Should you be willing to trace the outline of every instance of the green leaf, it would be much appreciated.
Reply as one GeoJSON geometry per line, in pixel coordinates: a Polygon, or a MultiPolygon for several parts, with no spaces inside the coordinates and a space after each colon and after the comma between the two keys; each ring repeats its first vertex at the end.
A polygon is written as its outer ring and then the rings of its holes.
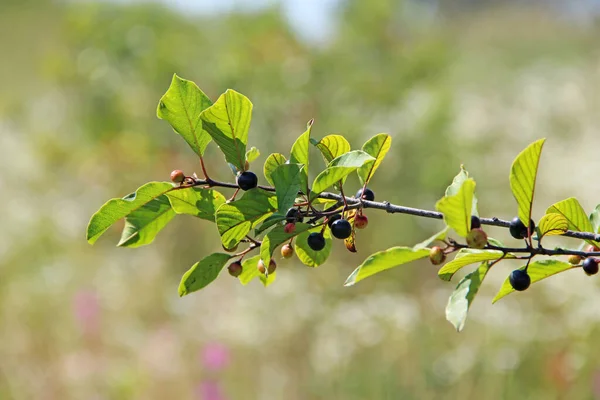
{"type": "Polygon", "coordinates": [[[286,163],[286,159],[285,156],[279,153],[274,153],[269,155],[265,162],[263,170],[264,175],[266,179],[270,185],[275,186],[272,178],[273,173],[277,167],[286,163]]]}
{"type": "Polygon", "coordinates": [[[194,151],[201,157],[211,139],[210,135],[202,129],[202,124],[200,118],[201,112],[212,105],[211,101],[198,87],[194,82],[183,79],[174,74],[172,80],[170,87],[160,100],[157,109],[157,114],[158,118],[166,120],[171,125],[175,132],[182,136],[194,151]]]}
{"type": "Polygon", "coordinates": [[[540,220],[538,224],[539,236],[541,237],[545,236],[558,235],[562,234],[568,230],[569,223],[567,219],[561,214],[557,213],[551,213],[543,216],[540,220]]]}
{"type": "Polygon", "coordinates": [[[430,245],[435,241],[439,240],[443,240],[447,237],[447,233],[450,227],[446,226],[442,231],[438,232],[429,238],[418,244],[414,246],[413,247],[414,250],[419,250],[427,248],[430,245]]]}
{"type": "Polygon", "coordinates": [[[488,245],[492,246],[501,247],[505,247],[503,243],[499,240],[492,237],[488,236],[488,245]]]}
{"type": "Polygon", "coordinates": [[[152,200],[133,211],[125,217],[125,225],[118,246],[134,248],[152,243],[157,234],[172,220],[175,215],[167,196],[163,195],[152,200]]]}
{"type": "Polygon", "coordinates": [[[203,189],[196,187],[190,188],[178,189],[167,192],[167,196],[175,213],[180,214],[187,214],[195,216],[199,218],[211,221],[215,221],[215,214],[217,209],[226,202],[225,196],[216,190],[210,189],[203,189]]]}
{"type": "Polygon", "coordinates": [[[518,215],[525,226],[529,226],[529,222],[531,218],[532,206],[534,196],[536,179],[540,156],[545,139],[540,139],[530,145],[517,156],[512,165],[509,178],[510,180],[510,187],[517,202],[519,210],[518,215]]]}
{"type": "Polygon", "coordinates": [[[226,248],[230,249],[236,246],[250,231],[254,227],[268,217],[276,210],[276,198],[274,194],[257,188],[246,191],[242,198],[233,202],[224,204],[219,207],[216,212],[216,222],[222,243],[226,248]]]}
{"type": "Polygon", "coordinates": [[[193,265],[182,277],[179,287],[179,294],[181,297],[188,294],[201,289],[205,287],[216,279],[223,267],[232,256],[232,255],[221,253],[213,253],[193,265]]]}
{"type": "Polygon", "coordinates": [[[344,178],[367,162],[375,159],[368,154],[360,150],[356,150],[344,154],[336,158],[329,163],[328,167],[317,176],[313,182],[311,190],[311,198],[316,197],[326,189],[344,178]]]}
{"type": "Polygon", "coordinates": [[[258,277],[265,287],[270,285],[276,278],[276,271],[268,276],[268,277],[258,271],[258,263],[261,258],[259,254],[250,258],[246,259],[242,263],[242,274],[238,278],[240,282],[245,286],[255,278],[258,277]]]}
{"type": "Polygon", "coordinates": [[[209,134],[224,154],[227,162],[231,163],[242,172],[245,168],[247,139],[251,120],[252,108],[252,104],[248,98],[234,90],[228,89],[213,105],[202,112],[200,116],[203,123],[203,127],[209,134]]]}
{"type": "MultiPolygon", "coordinates": [[[[447,188],[445,192],[445,196],[452,196],[457,194],[465,181],[469,178],[469,172],[465,169],[464,165],[460,165],[460,171],[453,179],[452,183],[447,188]]],[[[473,201],[471,213],[473,215],[478,216],[477,206],[478,202],[476,197],[474,193],[473,197],[473,201]]]]}
{"type": "MultiPolygon", "coordinates": [[[[531,262],[527,270],[531,280],[531,284],[535,283],[541,280],[564,271],[579,267],[571,265],[569,263],[552,259],[531,262]]],[[[493,304],[500,299],[515,291],[510,284],[508,277],[507,277],[498,293],[492,301],[493,304]]],[[[525,266],[518,269],[524,270],[525,266]]]]}
{"type": "Polygon", "coordinates": [[[275,187],[277,199],[277,208],[279,214],[284,215],[290,207],[292,207],[295,202],[296,197],[300,189],[303,175],[302,171],[304,167],[300,164],[289,163],[278,166],[273,172],[271,176],[275,187]]]}
{"type": "Polygon", "coordinates": [[[312,229],[311,225],[303,223],[296,223],[294,232],[289,234],[284,232],[284,226],[278,226],[273,229],[262,239],[262,243],[260,249],[260,255],[263,260],[269,260],[273,257],[273,253],[277,247],[292,238],[312,229]]]}
{"type": "Polygon", "coordinates": [[[287,218],[283,215],[273,214],[263,221],[260,225],[255,228],[255,234],[259,234],[270,228],[280,222],[285,220],[287,218]]]}
{"type": "Polygon", "coordinates": [[[489,269],[489,262],[483,262],[477,269],[464,277],[460,282],[450,297],[446,309],[446,318],[457,330],[459,332],[463,329],[466,321],[468,311],[489,269]]]}
{"type": "Polygon", "coordinates": [[[592,212],[589,217],[593,230],[594,233],[600,233],[600,205],[598,205],[592,212]]]}
{"type": "Polygon", "coordinates": [[[323,233],[326,243],[324,248],[319,251],[314,251],[308,246],[307,239],[310,233],[315,232],[321,232],[321,226],[316,227],[311,229],[298,235],[295,240],[294,243],[295,252],[300,261],[304,264],[310,267],[316,267],[324,263],[331,253],[332,244],[331,233],[329,229],[325,229],[323,233]]]}
{"type": "Polygon", "coordinates": [[[475,181],[471,178],[464,180],[456,194],[444,197],[436,203],[436,209],[444,214],[444,219],[447,225],[454,229],[459,236],[466,237],[471,229],[471,216],[475,186],[475,181]]]}
{"type": "Polygon", "coordinates": [[[328,135],[324,137],[319,141],[312,139],[310,140],[313,145],[319,149],[324,159],[326,164],[327,164],[337,157],[342,155],[350,151],[351,147],[348,141],[342,135],[328,135]]]}
{"type": "Polygon", "coordinates": [[[568,223],[568,229],[583,232],[593,232],[594,230],[593,226],[583,208],[576,198],[572,197],[556,203],[549,207],[546,211],[547,214],[556,213],[564,216],[568,223]]]}
{"type": "Polygon", "coordinates": [[[360,281],[379,272],[423,258],[429,257],[430,249],[422,249],[418,250],[408,247],[393,247],[386,250],[375,253],[371,255],[358,267],[354,270],[344,283],[344,286],[351,286],[360,281]]]}
{"type": "Polygon", "coordinates": [[[368,154],[375,158],[375,160],[366,164],[359,168],[357,172],[362,184],[368,183],[381,163],[391,146],[392,139],[390,135],[382,133],[371,138],[363,145],[362,150],[368,154]]]}
{"type": "MultiPolygon", "coordinates": [[[[447,263],[438,271],[438,275],[442,280],[449,281],[456,272],[465,266],[476,263],[496,260],[502,258],[504,252],[495,250],[488,250],[470,249],[462,248],[457,254],[453,260],[447,263]]],[[[507,253],[504,259],[510,259],[515,258],[514,254],[507,253]]]]}
{"type": "Polygon", "coordinates": [[[307,129],[295,142],[292,147],[290,157],[290,162],[303,165],[304,167],[301,180],[301,188],[305,194],[308,194],[308,178],[309,158],[310,136],[312,127],[314,120],[311,119],[307,124],[307,129]]]}
{"type": "Polygon", "coordinates": [[[246,160],[248,163],[252,163],[254,161],[260,156],[260,152],[257,148],[253,146],[246,152],[246,160]]]}
{"type": "Polygon", "coordinates": [[[86,237],[89,244],[94,244],[99,237],[113,224],[149,202],[163,195],[173,189],[173,185],[165,182],[150,182],[137,189],[136,192],[130,194],[122,198],[114,198],[105,203],[91,218],[88,225],[86,237]]]}

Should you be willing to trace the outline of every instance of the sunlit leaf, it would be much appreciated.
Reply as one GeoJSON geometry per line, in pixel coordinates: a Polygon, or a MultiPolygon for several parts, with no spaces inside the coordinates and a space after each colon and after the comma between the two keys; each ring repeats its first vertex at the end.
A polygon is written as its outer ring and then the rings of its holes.
{"type": "Polygon", "coordinates": [[[319,149],[326,163],[327,164],[337,157],[346,153],[350,151],[351,148],[349,143],[346,138],[340,135],[332,134],[334,135],[328,135],[324,137],[319,141],[311,139],[312,144],[319,149]]]}
{"type": "Polygon", "coordinates": [[[275,187],[277,199],[277,208],[279,214],[284,215],[289,208],[293,206],[297,195],[301,185],[303,173],[302,171],[304,167],[300,164],[291,163],[278,166],[273,172],[271,176],[275,187]]]}
{"type": "Polygon", "coordinates": [[[254,161],[260,156],[260,152],[257,148],[253,146],[246,152],[246,160],[248,163],[252,163],[254,161]]]}
{"type": "Polygon", "coordinates": [[[309,158],[310,136],[313,122],[312,118],[307,124],[307,128],[305,132],[296,140],[292,147],[290,157],[290,162],[303,165],[304,169],[302,170],[301,187],[302,191],[306,194],[308,194],[308,178],[309,158]]]}
{"type": "MultiPolygon", "coordinates": [[[[443,266],[438,272],[438,276],[443,280],[449,281],[457,271],[466,266],[471,264],[500,259],[503,255],[503,251],[493,250],[468,249],[464,248],[459,250],[454,259],[443,266]]],[[[516,257],[511,253],[506,253],[505,259],[511,259],[516,257]]]]}
{"type": "Polygon", "coordinates": [[[436,209],[444,214],[444,219],[447,225],[454,229],[459,236],[466,237],[471,229],[471,218],[473,199],[475,188],[475,181],[471,178],[464,180],[458,191],[453,195],[444,197],[436,203],[436,209]]]}
{"type": "Polygon", "coordinates": [[[276,278],[276,271],[268,276],[268,277],[258,271],[258,263],[261,258],[260,254],[246,259],[242,262],[242,274],[238,278],[240,282],[244,285],[246,285],[254,279],[258,277],[263,285],[266,286],[270,285],[276,278]]]}
{"type": "Polygon", "coordinates": [[[420,250],[426,248],[432,244],[433,242],[443,240],[447,237],[447,233],[449,229],[448,225],[444,229],[431,236],[431,237],[414,246],[413,247],[414,250],[420,250]]]}
{"type": "MultiPolygon", "coordinates": [[[[469,172],[465,169],[464,165],[460,165],[460,172],[454,177],[452,182],[447,188],[445,192],[445,196],[453,196],[457,194],[465,181],[469,178],[469,172]]],[[[473,200],[471,212],[472,215],[478,216],[477,203],[477,198],[475,194],[473,194],[473,200]]]]}
{"type": "Polygon", "coordinates": [[[170,87],[160,100],[157,109],[157,114],[158,118],[166,120],[178,134],[182,136],[190,146],[198,155],[202,156],[212,137],[207,132],[203,130],[200,118],[201,112],[212,105],[211,101],[198,87],[194,82],[183,79],[174,74],[170,87]]]}
{"type": "Polygon", "coordinates": [[[568,229],[571,230],[583,232],[593,232],[594,230],[592,224],[580,203],[576,198],[569,198],[552,205],[546,211],[547,214],[556,213],[562,215],[568,222],[568,229]]]}
{"type": "Polygon", "coordinates": [[[561,214],[557,213],[551,213],[543,216],[540,220],[538,224],[539,236],[561,235],[568,230],[569,223],[567,219],[561,214]]]}
{"type": "MultiPolygon", "coordinates": [[[[552,259],[548,259],[532,262],[531,262],[527,270],[531,280],[531,285],[550,276],[575,268],[579,268],[566,262],[552,259]]],[[[493,303],[515,291],[510,284],[508,277],[507,277],[499,291],[493,300],[493,303]]],[[[518,269],[524,270],[525,266],[518,269]]]]}
{"type": "Polygon", "coordinates": [[[88,225],[86,237],[89,244],[94,244],[99,237],[113,224],[151,201],[163,195],[173,189],[173,185],[166,182],[151,182],[142,186],[132,193],[122,198],[114,198],[105,203],[91,218],[88,225]]]}
{"type": "Polygon", "coordinates": [[[232,256],[232,255],[221,253],[213,253],[195,264],[183,275],[179,287],[179,295],[183,296],[203,288],[215,280],[227,262],[232,256]]]}
{"type": "Polygon", "coordinates": [[[529,226],[529,222],[531,218],[532,205],[534,197],[536,179],[540,156],[545,139],[541,139],[531,144],[516,157],[512,165],[509,177],[511,190],[518,204],[518,216],[525,226],[529,226]]]}
{"type": "Polygon", "coordinates": [[[216,216],[216,222],[223,246],[230,249],[236,246],[250,231],[254,227],[272,214],[276,209],[276,198],[274,194],[260,189],[252,189],[244,193],[242,198],[233,202],[224,204],[217,209],[216,216]]]}
{"type": "Polygon", "coordinates": [[[383,160],[391,146],[392,138],[389,134],[381,133],[376,135],[363,144],[362,150],[376,159],[367,163],[366,163],[357,170],[358,175],[362,184],[368,183],[383,160]]]}
{"type": "Polygon", "coordinates": [[[600,205],[598,205],[592,212],[589,217],[589,219],[592,225],[593,231],[595,233],[600,233],[600,205]]]}
{"type": "Polygon", "coordinates": [[[239,170],[243,171],[245,166],[246,156],[246,149],[251,118],[252,110],[252,104],[248,98],[234,90],[228,89],[213,105],[209,107],[200,114],[204,130],[206,130],[224,154],[227,162],[231,163],[239,170]]]}
{"type": "Polygon", "coordinates": [[[318,175],[313,182],[311,190],[311,197],[315,197],[319,194],[357,169],[367,162],[375,159],[363,151],[355,150],[344,154],[331,161],[325,170],[318,175]]]}
{"type": "Polygon", "coordinates": [[[215,221],[215,214],[218,207],[225,203],[226,199],[224,195],[217,191],[212,189],[203,189],[196,187],[179,189],[168,192],[167,196],[175,213],[180,214],[187,214],[211,221],[215,221]]]}
{"type": "Polygon", "coordinates": [[[289,234],[284,232],[284,226],[278,226],[272,229],[268,234],[263,237],[260,249],[260,255],[263,260],[269,260],[273,258],[273,254],[276,248],[290,239],[312,229],[311,225],[303,223],[296,223],[294,232],[289,234]]]}
{"type": "Polygon", "coordinates": [[[311,229],[298,235],[294,241],[295,252],[299,260],[304,264],[310,267],[316,267],[324,263],[331,253],[332,244],[331,233],[329,229],[325,229],[323,235],[327,244],[325,246],[322,250],[318,251],[313,250],[308,246],[307,239],[310,233],[315,232],[321,232],[321,226],[316,227],[311,229]]]}
{"type": "Polygon", "coordinates": [[[274,153],[269,155],[269,156],[266,160],[263,168],[263,172],[266,180],[268,181],[270,185],[275,186],[272,178],[273,173],[277,167],[286,163],[286,159],[285,156],[279,153],[274,153]]]}
{"type": "Polygon", "coordinates": [[[134,248],[152,243],[157,234],[172,220],[175,214],[167,197],[163,195],[151,200],[133,211],[125,217],[125,225],[118,246],[134,248]]]}
{"type": "Polygon", "coordinates": [[[393,247],[386,250],[375,253],[371,255],[358,267],[357,267],[347,279],[344,285],[349,286],[353,285],[358,282],[379,272],[423,258],[428,257],[430,250],[426,249],[416,250],[410,247],[393,247]]]}
{"type": "Polygon", "coordinates": [[[446,319],[460,332],[464,327],[466,320],[468,311],[489,269],[489,262],[483,262],[476,270],[468,274],[462,279],[450,297],[446,309],[446,319]]]}

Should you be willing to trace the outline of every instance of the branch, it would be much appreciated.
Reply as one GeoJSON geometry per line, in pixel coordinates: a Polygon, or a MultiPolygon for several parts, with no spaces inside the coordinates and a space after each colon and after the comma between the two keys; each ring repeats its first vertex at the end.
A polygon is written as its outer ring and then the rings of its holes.
{"type": "MultiPolygon", "coordinates": [[[[360,207],[376,209],[383,210],[389,213],[398,213],[442,220],[444,215],[440,212],[396,205],[390,203],[386,201],[382,202],[369,201],[352,197],[344,197],[340,195],[328,192],[323,192],[318,197],[324,199],[338,201],[341,205],[345,201],[348,205],[347,209],[355,209],[360,207]]],[[[203,180],[195,178],[192,184],[180,186],[181,189],[196,186],[221,187],[239,189],[238,184],[217,181],[210,179],[203,180]]],[[[561,249],[551,250],[540,248],[532,248],[527,251],[535,254],[554,255],[570,254],[581,255],[595,255],[594,253],[580,252],[569,250],[568,254],[561,249]],[[534,253],[540,249],[546,252],[534,253]]],[[[585,240],[600,241],[600,234],[596,234],[587,232],[582,232],[567,230],[562,236],[585,240]]],[[[509,228],[510,221],[500,219],[496,217],[490,218],[480,218],[481,224],[509,228]]],[[[265,186],[259,185],[258,187],[266,191],[275,192],[275,188],[270,186],[265,186]]],[[[305,194],[300,191],[299,194],[305,194]]]]}

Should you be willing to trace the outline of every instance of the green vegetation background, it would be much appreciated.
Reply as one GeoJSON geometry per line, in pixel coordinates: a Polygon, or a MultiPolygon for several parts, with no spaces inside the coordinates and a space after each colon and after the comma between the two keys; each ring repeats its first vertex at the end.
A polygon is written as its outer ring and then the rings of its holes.
{"type": "MultiPolygon", "coordinates": [[[[456,12],[443,9],[436,19],[393,0],[348,0],[336,13],[338,22],[329,41],[316,47],[300,41],[276,8],[255,13],[206,16],[182,15],[156,5],[79,4],[55,5],[48,1],[4,1],[0,13],[0,266],[0,398],[5,399],[412,399],[469,398],[498,399],[600,399],[599,284],[578,270],[559,275],[491,306],[491,299],[513,265],[500,266],[489,275],[461,335],[444,319],[444,306],[455,284],[439,281],[434,267],[425,262],[398,267],[347,289],[341,286],[348,274],[371,253],[397,244],[410,245],[426,238],[441,226],[438,222],[370,211],[370,227],[357,235],[358,254],[349,254],[340,242],[328,264],[313,270],[293,261],[280,262],[277,283],[266,289],[258,282],[245,288],[225,274],[206,290],[179,299],[176,288],[183,272],[202,256],[219,248],[219,238],[212,224],[180,215],[149,247],[117,250],[118,229],[113,229],[92,248],[83,237],[89,216],[108,198],[126,195],[146,181],[167,180],[171,169],[201,172],[194,154],[154,111],[174,72],[197,83],[213,100],[228,87],[244,93],[255,103],[249,142],[263,153],[253,168],[259,172],[269,152],[286,152],[310,118],[315,118],[314,137],[341,132],[356,148],[377,132],[393,134],[394,144],[372,184],[379,200],[431,209],[463,162],[476,180],[481,215],[509,218],[518,213],[507,182],[511,159],[537,137],[549,138],[542,157],[534,217],[539,219],[548,204],[576,195],[589,213],[600,200],[598,181],[600,53],[597,45],[600,25],[577,23],[535,8],[485,8],[456,12]]],[[[221,154],[211,145],[207,159],[215,178],[232,179],[221,154]]],[[[511,243],[506,231],[489,227],[490,234],[511,243]]]]}

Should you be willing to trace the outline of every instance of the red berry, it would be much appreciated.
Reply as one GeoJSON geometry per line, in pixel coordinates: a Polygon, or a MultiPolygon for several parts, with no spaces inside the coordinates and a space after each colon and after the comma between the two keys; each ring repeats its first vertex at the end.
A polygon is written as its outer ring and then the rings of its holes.
{"type": "Polygon", "coordinates": [[[243,270],[242,264],[238,261],[235,261],[228,266],[228,271],[231,276],[236,277],[240,276],[242,274],[243,270]]]}
{"type": "Polygon", "coordinates": [[[173,170],[170,175],[170,178],[172,182],[181,184],[185,179],[185,176],[182,170],[173,170]]]}
{"type": "Polygon", "coordinates": [[[365,215],[359,214],[355,216],[354,227],[357,229],[363,229],[367,227],[368,223],[368,219],[365,215]]]}
{"type": "Polygon", "coordinates": [[[289,222],[291,223],[287,223],[284,228],[284,232],[287,234],[292,234],[295,230],[295,223],[289,222]]]}

